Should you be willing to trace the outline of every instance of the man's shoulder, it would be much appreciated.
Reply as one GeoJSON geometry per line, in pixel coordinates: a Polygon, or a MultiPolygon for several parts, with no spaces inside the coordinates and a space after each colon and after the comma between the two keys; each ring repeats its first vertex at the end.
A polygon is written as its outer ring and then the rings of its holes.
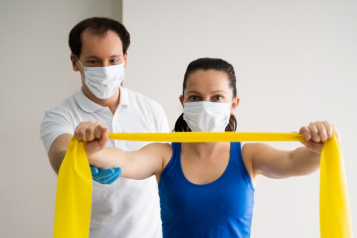
{"type": "Polygon", "coordinates": [[[76,94],[78,94],[78,92],[75,93],[67,97],[60,102],[56,104],[47,111],[70,111],[76,108],[78,105],[76,101],[76,94]]]}
{"type": "Polygon", "coordinates": [[[149,107],[150,109],[161,110],[162,110],[162,106],[159,103],[152,99],[138,92],[125,88],[123,89],[126,90],[128,94],[128,99],[130,103],[130,104],[134,104],[136,106],[144,105],[145,107],[149,107]]]}

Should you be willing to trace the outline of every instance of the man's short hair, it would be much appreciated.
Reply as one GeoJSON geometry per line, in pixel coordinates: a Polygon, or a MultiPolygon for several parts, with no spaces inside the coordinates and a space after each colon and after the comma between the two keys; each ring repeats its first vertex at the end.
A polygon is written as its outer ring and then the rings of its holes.
{"type": "Polygon", "coordinates": [[[105,37],[105,36],[109,30],[115,32],[118,36],[122,42],[123,50],[124,55],[126,53],[129,47],[130,43],[130,34],[126,29],[124,25],[117,21],[108,18],[100,17],[92,17],[94,18],[89,18],[82,21],[75,25],[70,32],[69,37],[69,46],[71,50],[72,54],[77,55],[78,59],[81,52],[82,44],[81,39],[81,35],[84,31],[88,29],[91,33],[105,37]]]}

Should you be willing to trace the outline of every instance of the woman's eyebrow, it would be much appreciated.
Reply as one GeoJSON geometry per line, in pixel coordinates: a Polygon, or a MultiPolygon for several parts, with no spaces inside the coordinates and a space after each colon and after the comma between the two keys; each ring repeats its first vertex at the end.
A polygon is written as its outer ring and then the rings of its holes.
{"type": "Polygon", "coordinates": [[[217,91],[212,91],[211,94],[216,94],[214,93],[222,92],[226,94],[228,94],[224,91],[222,90],[215,90],[217,91]]]}
{"type": "MultiPolygon", "coordinates": [[[[92,55],[88,56],[84,58],[90,58],[101,59],[99,57],[92,55]]],[[[118,54],[120,55],[111,55],[109,58],[121,57],[123,55],[118,54]]]]}
{"type": "Polygon", "coordinates": [[[186,95],[190,93],[200,94],[200,92],[194,91],[190,91],[186,93],[186,95]]]}

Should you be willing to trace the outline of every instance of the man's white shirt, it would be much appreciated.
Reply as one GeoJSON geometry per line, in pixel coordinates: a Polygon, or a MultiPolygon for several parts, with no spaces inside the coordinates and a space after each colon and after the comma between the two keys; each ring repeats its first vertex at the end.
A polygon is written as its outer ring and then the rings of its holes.
{"type": "MultiPolygon", "coordinates": [[[[133,180],[124,178],[120,178],[111,185],[103,185],[93,181],[92,208],[90,230],[90,238],[135,238],[140,237],[157,238],[162,236],[158,191],[156,179],[154,176],[144,180],[133,180]]],[[[169,132],[169,127],[167,118],[160,104],[140,94],[120,86],[120,101],[114,115],[110,112],[109,108],[100,106],[87,98],[81,90],[66,99],[62,102],[51,109],[46,111],[44,118],[41,124],[41,138],[44,144],[47,154],[52,143],[60,135],[66,133],[73,134],[76,127],[80,122],[87,121],[99,121],[104,125],[108,126],[110,132],[169,132]]],[[[107,147],[109,148],[116,147],[128,151],[137,150],[149,143],[144,142],[109,140],[107,147]]]]}

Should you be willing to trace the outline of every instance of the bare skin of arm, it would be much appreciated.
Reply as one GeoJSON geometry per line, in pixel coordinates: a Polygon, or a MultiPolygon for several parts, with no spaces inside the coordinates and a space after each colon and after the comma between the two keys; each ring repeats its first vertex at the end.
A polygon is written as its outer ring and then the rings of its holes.
{"type": "Polygon", "coordinates": [[[340,136],[338,130],[331,124],[325,121],[325,122],[310,123],[310,126],[305,126],[300,129],[300,133],[305,137],[306,141],[302,142],[306,147],[300,147],[292,151],[284,151],[276,149],[266,144],[258,143],[244,144],[242,151],[243,159],[247,169],[253,181],[253,184],[256,184],[258,175],[263,175],[270,178],[279,179],[310,174],[318,170],[320,163],[320,156],[324,141],[331,139],[333,132],[340,141],[340,136]]]}
{"type": "Polygon", "coordinates": [[[73,136],[74,135],[68,134],[63,134],[59,136],[53,141],[53,142],[49,150],[48,155],[50,162],[51,165],[54,171],[58,174],[61,165],[67,151],[69,142],[73,136]]]}
{"type": "Polygon", "coordinates": [[[269,145],[262,143],[253,143],[251,144],[245,144],[242,151],[243,157],[250,161],[248,164],[251,164],[250,173],[254,179],[258,175],[263,175],[270,178],[278,179],[282,179],[294,176],[300,176],[310,174],[314,172],[319,168],[320,162],[320,154],[316,152],[310,150],[304,147],[300,147],[292,151],[285,151],[279,150],[274,148],[269,145]]]}
{"type": "Polygon", "coordinates": [[[145,179],[155,175],[159,181],[162,172],[168,161],[171,157],[172,153],[172,148],[170,144],[166,143],[154,143],[147,145],[137,151],[124,151],[118,148],[109,148],[101,150],[93,154],[87,153],[92,149],[88,149],[89,146],[86,146],[87,156],[89,163],[94,166],[101,169],[105,169],[118,167],[122,167],[122,172],[121,176],[126,178],[135,179],[145,179]]]}
{"type": "Polygon", "coordinates": [[[82,122],[77,127],[75,131],[75,135],[78,140],[89,141],[85,144],[85,148],[88,160],[90,164],[100,169],[105,169],[118,167],[122,167],[122,177],[133,179],[145,179],[154,175],[155,175],[158,181],[159,181],[163,169],[169,161],[172,155],[172,148],[170,144],[166,143],[152,143],[136,151],[124,151],[118,148],[106,148],[106,145],[109,139],[108,131],[108,127],[105,126],[98,122],[82,122]]]}

